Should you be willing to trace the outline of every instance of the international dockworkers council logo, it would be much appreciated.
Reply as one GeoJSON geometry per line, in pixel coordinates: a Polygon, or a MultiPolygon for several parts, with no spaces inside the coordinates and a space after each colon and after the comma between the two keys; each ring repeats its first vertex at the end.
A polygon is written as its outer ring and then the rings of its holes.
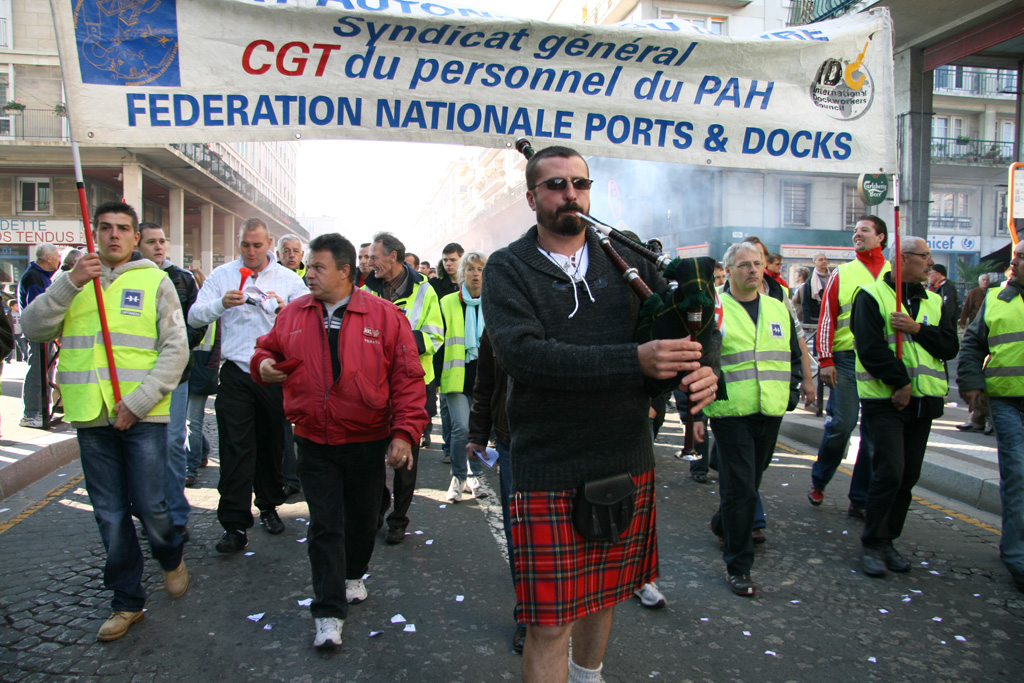
{"type": "Polygon", "coordinates": [[[76,38],[82,81],[91,84],[129,86],[180,86],[179,51],[176,18],[176,0],[65,0],[72,3],[76,38]]]}
{"type": "Polygon", "coordinates": [[[870,44],[870,38],[856,59],[849,61],[831,58],[822,63],[810,88],[810,95],[813,103],[834,119],[847,121],[859,118],[870,108],[873,99],[874,85],[870,73],[864,65],[865,55],[870,44]]]}

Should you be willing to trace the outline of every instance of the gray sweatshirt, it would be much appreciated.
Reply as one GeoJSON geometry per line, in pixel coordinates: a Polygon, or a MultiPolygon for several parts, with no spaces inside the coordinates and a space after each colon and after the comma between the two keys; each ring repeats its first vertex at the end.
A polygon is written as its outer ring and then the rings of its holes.
{"type": "MultiPolygon", "coordinates": [[[[123,404],[143,422],[169,423],[169,416],[145,416],[163,397],[177,386],[190,355],[185,328],[185,322],[176,290],[170,280],[164,277],[159,286],[156,305],[159,313],[157,346],[158,360],[137,389],[122,397],[123,404]]],[[[21,320],[23,333],[29,340],[37,342],[53,341],[62,335],[64,318],[75,297],[83,289],[74,286],[69,276],[57,280],[24,310],[21,320]]],[[[156,264],[146,259],[134,259],[112,270],[104,266],[99,281],[104,290],[119,276],[127,271],[142,268],[157,268],[156,264]]],[[[113,422],[104,408],[97,419],[86,423],[72,423],[75,428],[105,426],[113,422]]],[[[84,286],[91,289],[93,285],[88,283],[84,286]]]]}

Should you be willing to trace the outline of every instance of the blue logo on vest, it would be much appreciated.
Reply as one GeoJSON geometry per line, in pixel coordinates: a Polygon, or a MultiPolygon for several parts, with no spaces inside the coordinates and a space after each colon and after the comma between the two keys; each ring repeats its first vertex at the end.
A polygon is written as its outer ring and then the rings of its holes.
{"type": "Polygon", "coordinates": [[[121,308],[121,314],[133,316],[137,317],[141,315],[141,311],[143,306],[144,296],[144,290],[126,289],[122,291],[121,308]]]}
{"type": "Polygon", "coordinates": [[[770,325],[771,338],[775,338],[780,339],[784,337],[783,331],[782,327],[780,323],[772,322],[770,325]]]}
{"type": "Polygon", "coordinates": [[[179,59],[179,46],[176,18],[176,0],[64,0],[73,4],[75,30],[82,82],[91,84],[127,86],[180,86],[179,59]]]}

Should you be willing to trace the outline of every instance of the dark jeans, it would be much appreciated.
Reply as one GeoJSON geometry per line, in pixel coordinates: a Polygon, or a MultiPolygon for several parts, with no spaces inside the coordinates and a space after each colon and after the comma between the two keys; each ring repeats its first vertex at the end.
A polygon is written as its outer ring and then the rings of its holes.
{"type": "Polygon", "coordinates": [[[181,563],[183,540],[174,530],[165,497],[165,483],[167,476],[167,424],[140,422],[124,432],[110,427],[80,428],[77,433],[81,463],[89,496],[107,556],[104,572],[104,586],[114,592],[111,611],[140,611],[146,602],[146,593],[142,584],[144,560],[132,518],[132,513],[140,518],[147,531],[152,554],[164,570],[173,570],[181,563]]]}
{"type": "MultiPolygon", "coordinates": [[[[387,518],[388,527],[396,529],[406,529],[409,523],[408,512],[415,493],[420,448],[418,444],[412,444],[412,468],[408,470],[404,467],[394,468],[393,486],[394,492],[394,508],[387,518]]],[[[383,515],[389,508],[391,504],[391,492],[387,489],[386,479],[381,483],[382,497],[379,519],[383,519],[383,515]]]]}
{"type": "Polygon", "coordinates": [[[865,524],[861,539],[865,547],[883,548],[901,535],[912,497],[912,490],[919,478],[933,418],[917,416],[920,400],[912,399],[904,411],[897,411],[888,400],[876,400],[862,401],[862,422],[868,425],[873,442],[872,474],[867,502],[865,524]]]}
{"type": "Polygon", "coordinates": [[[782,418],[756,414],[748,416],[712,418],[711,422],[719,452],[718,464],[719,472],[720,506],[711,521],[712,530],[724,539],[723,557],[730,575],[749,573],[754,561],[754,548],[751,534],[758,502],[758,492],[762,477],[770,462],[777,440],[782,418]]]}
{"type": "Polygon", "coordinates": [[[227,531],[244,530],[252,527],[254,522],[251,511],[252,495],[255,490],[255,505],[261,511],[272,510],[284,502],[282,479],[282,454],[284,438],[283,429],[284,417],[282,391],[279,385],[264,386],[256,384],[251,377],[229,360],[222,367],[215,406],[219,435],[220,466],[218,520],[227,531]]]}
{"type": "Polygon", "coordinates": [[[378,513],[385,476],[385,455],[390,439],[368,442],[333,446],[316,444],[300,437],[295,438],[299,459],[299,473],[310,515],[307,546],[311,566],[314,595],[310,610],[314,618],[346,618],[348,609],[345,590],[345,579],[360,579],[368,568],[374,547],[378,513]]]}
{"type": "Polygon", "coordinates": [[[298,488],[300,484],[298,473],[297,456],[294,444],[293,426],[286,418],[283,423],[284,445],[282,459],[282,473],[283,483],[298,488]]]}
{"type": "MultiPolygon", "coordinates": [[[[825,490],[842,461],[853,431],[857,425],[859,402],[856,383],[855,364],[855,353],[851,351],[838,351],[832,355],[837,374],[837,386],[830,391],[826,409],[825,428],[816,461],[812,467],[812,485],[818,489],[825,490]]],[[[866,505],[871,474],[871,459],[872,443],[862,423],[860,445],[855,464],[849,495],[852,505],[863,509],[866,505]]]]}

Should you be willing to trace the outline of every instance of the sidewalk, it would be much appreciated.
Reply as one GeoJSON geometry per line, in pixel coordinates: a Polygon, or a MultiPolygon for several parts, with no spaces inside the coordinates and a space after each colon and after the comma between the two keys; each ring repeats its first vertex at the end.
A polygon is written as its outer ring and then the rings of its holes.
{"type": "Polygon", "coordinates": [[[48,431],[18,426],[24,410],[21,395],[23,381],[28,365],[23,362],[2,363],[2,395],[0,399],[0,500],[8,498],[15,493],[57,469],[78,458],[79,454],[75,432],[66,423],[60,423],[48,431]]]}

